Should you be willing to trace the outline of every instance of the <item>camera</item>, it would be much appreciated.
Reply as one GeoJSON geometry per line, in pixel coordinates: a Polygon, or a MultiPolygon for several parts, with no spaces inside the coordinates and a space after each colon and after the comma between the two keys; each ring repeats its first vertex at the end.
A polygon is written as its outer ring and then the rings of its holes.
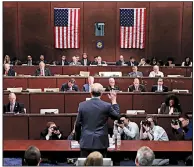
{"type": "Polygon", "coordinates": [[[141,123],[142,121],[142,125],[150,127],[151,126],[151,122],[147,120],[142,120],[141,123]]]}
{"type": "Polygon", "coordinates": [[[177,119],[174,119],[170,122],[174,125],[178,125],[181,126],[181,121],[177,119]]]}
{"type": "Polygon", "coordinates": [[[52,129],[54,130],[52,131],[56,131],[60,129],[56,126],[55,125],[52,129]]]}
{"type": "Polygon", "coordinates": [[[124,120],[120,120],[119,118],[118,123],[119,124],[124,124],[124,120]]]}

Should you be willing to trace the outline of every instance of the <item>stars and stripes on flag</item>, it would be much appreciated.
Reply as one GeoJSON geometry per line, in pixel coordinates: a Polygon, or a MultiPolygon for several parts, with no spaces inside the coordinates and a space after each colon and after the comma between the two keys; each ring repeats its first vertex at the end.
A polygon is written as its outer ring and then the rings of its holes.
{"type": "Polygon", "coordinates": [[[63,48],[67,49],[70,48],[79,48],[80,46],[80,8],[54,8],[54,30],[55,44],[55,48],[63,48]]]}
{"type": "Polygon", "coordinates": [[[145,48],[145,44],[146,22],[146,8],[120,8],[120,47],[123,48],[137,48],[141,49],[145,48]]]}

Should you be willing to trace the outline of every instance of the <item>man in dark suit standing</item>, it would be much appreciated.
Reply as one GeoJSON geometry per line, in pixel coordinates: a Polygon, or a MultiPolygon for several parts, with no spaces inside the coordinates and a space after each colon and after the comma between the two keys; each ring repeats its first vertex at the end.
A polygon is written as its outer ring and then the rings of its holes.
{"type": "Polygon", "coordinates": [[[15,71],[14,70],[10,68],[10,64],[4,64],[4,76],[15,76],[15,71]]]}
{"type": "Polygon", "coordinates": [[[157,84],[158,85],[153,85],[151,91],[152,92],[157,92],[155,91],[160,92],[168,92],[168,87],[164,86],[163,83],[163,79],[161,78],[159,78],[157,84]]]}
{"type": "Polygon", "coordinates": [[[40,62],[39,64],[39,68],[36,70],[35,75],[36,76],[51,76],[51,73],[49,69],[47,68],[45,68],[45,63],[44,62],[40,62]]]}
{"type": "Polygon", "coordinates": [[[116,93],[112,90],[108,96],[112,103],[112,106],[111,104],[101,100],[102,93],[104,89],[102,85],[98,83],[94,83],[91,87],[91,100],[86,101],[82,102],[79,104],[78,113],[75,130],[76,134],[76,139],[80,141],[81,157],[87,157],[91,152],[95,151],[99,151],[103,156],[104,157],[106,157],[107,149],[109,147],[108,128],[108,118],[110,117],[113,119],[120,119],[119,113],[120,111],[119,106],[116,101],[116,93]]]}
{"type": "Polygon", "coordinates": [[[146,92],[146,89],[144,85],[139,84],[139,79],[137,78],[135,78],[132,86],[131,84],[128,89],[129,92],[136,92],[134,91],[141,92],[146,92]]]}
{"type": "Polygon", "coordinates": [[[4,106],[3,111],[4,113],[8,112],[15,113],[25,113],[24,108],[24,106],[16,101],[16,95],[14,93],[10,93],[9,96],[9,103],[5,105],[4,106]]]}
{"type": "Polygon", "coordinates": [[[62,93],[63,92],[68,91],[77,91],[75,92],[79,91],[78,87],[79,86],[75,85],[75,79],[71,79],[67,82],[69,83],[64,83],[61,88],[62,93]]]}

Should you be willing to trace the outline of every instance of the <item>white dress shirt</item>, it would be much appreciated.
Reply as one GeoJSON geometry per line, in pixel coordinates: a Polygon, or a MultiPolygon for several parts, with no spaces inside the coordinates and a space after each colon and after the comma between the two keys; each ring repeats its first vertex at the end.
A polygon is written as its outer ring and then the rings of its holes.
{"type": "Polygon", "coordinates": [[[138,125],[134,122],[129,122],[128,126],[123,128],[123,129],[119,127],[118,128],[115,126],[114,125],[114,130],[118,130],[118,132],[122,135],[124,132],[124,138],[128,140],[139,140],[139,129],[138,125]]]}
{"type": "MultiPolygon", "coordinates": [[[[156,141],[169,141],[168,135],[167,134],[165,130],[161,127],[157,125],[155,126],[154,126],[150,133],[153,135],[153,140],[156,141]]],[[[144,132],[144,136],[148,135],[147,134],[147,132],[144,132]]]]}
{"type": "Polygon", "coordinates": [[[158,91],[163,92],[163,86],[159,85],[158,86],[158,91]]]}
{"type": "Polygon", "coordinates": [[[159,73],[155,73],[155,71],[151,71],[153,72],[150,72],[149,77],[156,77],[157,76],[164,77],[164,76],[163,72],[159,71],[157,72],[159,73]]]}

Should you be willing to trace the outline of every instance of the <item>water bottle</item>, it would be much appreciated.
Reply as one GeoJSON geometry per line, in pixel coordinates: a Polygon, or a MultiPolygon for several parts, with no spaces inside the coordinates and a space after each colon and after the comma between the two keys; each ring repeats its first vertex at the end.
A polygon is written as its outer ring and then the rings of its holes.
{"type": "Polygon", "coordinates": [[[119,132],[117,135],[117,146],[118,148],[121,144],[121,136],[119,132]]]}
{"type": "Polygon", "coordinates": [[[114,129],[113,134],[113,142],[116,144],[117,137],[118,131],[117,129],[114,129]]]}

